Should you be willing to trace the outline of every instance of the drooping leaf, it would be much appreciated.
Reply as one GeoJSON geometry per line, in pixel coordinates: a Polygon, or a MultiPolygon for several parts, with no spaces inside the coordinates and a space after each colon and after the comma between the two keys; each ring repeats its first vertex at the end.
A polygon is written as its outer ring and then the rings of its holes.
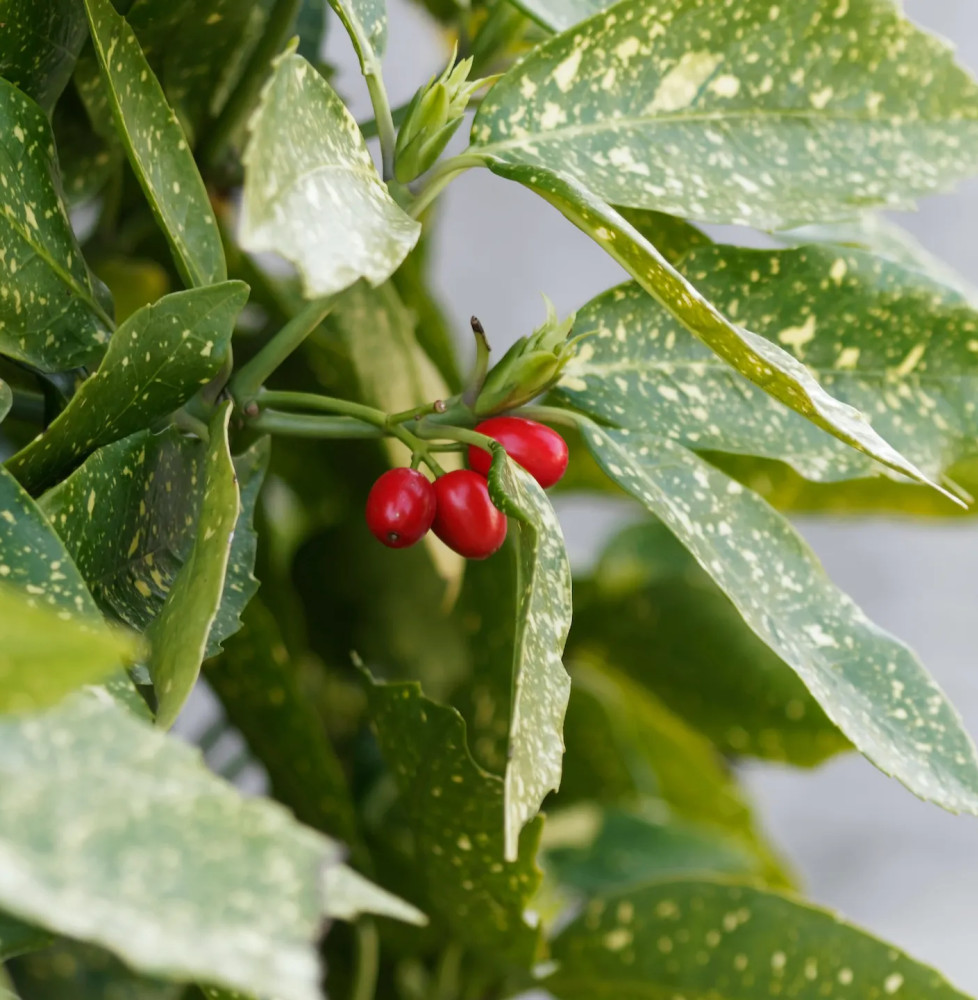
{"type": "Polygon", "coordinates": [[[754,872],[772,885],[788,886],[793,877],[759,830],[745,796],[709,741],[669,710],[657,697],[612,667],[593,658],[574,659],[572,667],[573,686],[567,721],[567,766],[570,787],[567,791],[602,803],[631,805],[649,799],[658,799],[674,818],[727,839],[753,866],[754,872]]]}
{"type": "Polygon", "coordinates": [[[266,993],[287,1000],[319,1000],[319,968],[314,946],[324,905],[323,868],[337,860],[337,847],[267,800],[244,797],[204,768],[198,753],[97,697],[75,696],[57,708],[22,721],[0,720],[0,905],[13,914],[49,930],[105,947],[140,972],[182,981],[195,979],[266,993]]]}
{"type": "Polygon", "coordinates": [[[707,344],[714,353],[768,393],[836,437],[904,475],[928,484],[928,477],[874,431],[863,414],[829,394],[798,359],[774,343],[726,318],[643,237],[634,227],[585,188],[566,177],[540,169],[511,166],[498,162],[489,164],[493,171],[520,182],[555,205],[569,220],[590,235],[635,278],[640,285],[693,334],[707,344]]]}
{"type": "Polygon", "coordinates": [[[397,206],[380,180],[357,124],[330,86],[309,63],[288,49],[278,60],[250,124],[251,136],[244,156],[245,176],[240,235],[241,246],[252,252],[273,251],[287,258],[298,267],[307,299],[340,292],[361,277],[378,286],[393,273],[417,241],[421,227],[397,206]]]}
{"type": "Polygon", "coordinates": [[[722,1000],[746,996],[788,996],[809,1000],[827,996],[859,998],[905,996],[933,1000],[965,1000],[936,972],[830,913],[770,892],[718,882],[693,880],[666,882],[593,901],[553,942],[553,959],[559,968],[543,984],[559,1000],[589,1000],[604,993],[626,1000],[647,1000],[650,996],[707,995],[722,1000]]]}
{"type": "Polygon", "coordinates": [[[134,637],[107,626],[74,616],[67,610],[58,610],[38,604],[31,596],[7,585],[0,584],[0,713],[28,713],[55,704],[68,694],[86,684],[101,681],[137,658],[140,648],[134,637]]]}
{"type": "Polygon", "coordinates": [[[571,685],[561,659],[571,620],[571,575],[560,524],[543,490],[534,479],[499,450],[489,473],[489,491],[495,505],[519,523],[516,629],[514,638],[510,726],[505,785],[505,854],[508,861],[516,861],[521,828],[535,816],[548,793],[559,786],[563,751],[562,727],[571,685]]]}
{"type": "Polygon", "coordinates": [[[0,188],[5,209],[0,214],[0,249],[4,270],[4,283],[0,295],[0,354],[31,364],[45,371],[59,371],[91,363],[101,355],[113,323],[97,297],[95,282],[86,266],[61,200],[51,128],[41,108],[7,81],[0,79],[0,188]]]}
{"type": "Polygon", "coordinates": [[[36,489],[50,483],[54,477],[93,450],[137,432],[179,407],[217,373],[226,357],[236,317],[247,299],[248,289],[242,282],[227,282],[216,286],[174,293],[136,312],[115,331],[99,370],[83,384],[47,430],[8,462],[6,467],[29,488],[36,489]]]}
{"type": "MultiPolygon", "coordinates": [[[[871,416],[875,428],[930,479],[938,479],[953,463],[978,451],[978,417],[970,388],[978,378],[978,311],[957,293],[884,258],[849,250],[813,246],[790,251],[754,251],[722,246],[694,251],[684,262],[684,270],[708,299],[749,329],[784,347],[816,374],[827,391],[871,416]]],[[[827,481],[876,475],[885,470],[865,454],[858,453],[754,386],[714,356],[634,283],[602,295],[578,313],[578,329],[595,331],[566,370],[561,395],[576,408],[617,425],[664,434],[694,449],[752,454],[785,461],[807,478],[827,481]]]]}
{"type": "Polygon", "coordinates": [[[368,696],[371,719],[384,756],[397,783],[415,842],[415,861],[428,895],[421,908],[445,931],[458,940],[521,965],[530,964],[538,935],[524,920],[524,911],[540,880],[534,861],[542,820],[532,820],[521,836],[519,860],[507,861],[504,855],[504,780],[480,769],[467,750],[464,723],[456,711],[424,698],[417,683],[368,684],[368,696]]]}
{"type": "Polygon", "coordinates": [[[601,808],[586,804],[548,818],[543,844],[546,870],[563,886],[589,896],[617,893],[655,881],[692,875],[707,876],[716,874],[752,878],[758,875],[758,861],[740,846],[716,833],[670,819],[665,808],[656,808],[657,802],[646,802],[639,808],[601,808]],[[556,835],[552,845],[548,845],[552,835],[556,835]]]}
{"type": "Polygon", "coordinates": [[[291,809],[300,821],[323,831],[350,845],[357,841],[354,807],[340,762],[323,729],[321,719],[303,691],[278,626],[263,604],[253,600],[245,614],[241,630],[226,642],[223,656],[208,663],[206,678],[220,700],[230,720],[267,771],[273,795],[291,809]]]}
{"type": "Polygon", "coordinates": [[[340,19],[347,31],[357,53],[362,68],[366,71],[383,56],[387,40],[387,25],[386,0],[329,0],[330,5],[340,19]]]}
{"type": "Polygon", "coordinates": [[[345,865],[333,865],[325,872],[326,912],[331,919],[351,921],[364,914],[370,914],[385,917],[420,926],[427,922],[425,916],[416,908],[376,885],[345,865]]]}
{"type": "Polygon", "coordinates": [[[0,12],[2,23],[0,27],[0,75],[38,103],[45,112],[49,113],[70,78],[75,60],[86,37],[85,14],[74,0],[5,0],[0,12]]]}
{"type": "Polygon", "coordinates": [[[568,651],[570,660],[582,656],[613,664],[663,701],[666,706],[709,737],[723,752],[786,761],[796,766],[813,766],[850,746],[794,672],[748,628],[735,607],[662,524],[642,524],[627,528],[611,540],[601,557],[589,586],[579,587],[568,651]]]}
{"type": "Polygon", "coordinates": [[[22,957],[9,966],[21,1000],[122,1000],[180,1000],[184,989],[181,985],[143,977],[131,971],[110,953],[102,949],[66,940],[60,940],[43,951],[22,957]]]}
{"type": "Polygon", "coordinates": [[[616,0],[509,0],[539,24],[551,31],[557,33],[562,32],[606,9],[613,4],[616,0]]]}
{"type": "Polygon", "coordinates": [[[848,216],[871,205],[910,206],[916,197],[944,188],[972,172],[978,144],[978,85],[954,62],[950,48],[907,21],[889,0],[801,0],[786,6],[751,0],[732,6],[701,0],[628,0],[542,45],[499,81],[481,104],[473,126],[473,142],[493,157],[559,171],[583,184],[609,203],[656,209],[691,219],[777,228],[848,216]]]}
{"type": "Polygon", "coordinates": [[[227,275],[221,239],[206,190],[195,163],[185,135],[139,45],[134,32],[123,17],[116,12],[110,0],[84,0],[92,35],[119,135],[152,210],[168,240],[176,266],[189,286],[202,286],[224,281],[227,275]]]}
{"type": "Polygon", "coordinates": [[[811,551],[787,521],[759,498],[673,441],[623,430],[603,429],[589,422],[584,436],[603,469],[663,521],[733,602],[750,628],[797,672],[829,717],[868,759],[920,797],[952,811],[978,813],[978,755],[957,714],[940,689],[908,648],[869,621],[853,601],[834,586],[811,551]]]}
{"type": "Polygon", "coordinates": [[[239,493],[227,435],[232,403],[228,400],[216,412],[209,425],[210,440],[201,468],[202,490],[196,523],[196,537],[192,547],[170,587],[162,607],[146,633],[151,648],[148,665],[158,703],[157,723],[164,728],[172,725],[195,684],[206,652],[212,626],[220,608],[231,551],[232,539],[241,509],[239,493]]]}

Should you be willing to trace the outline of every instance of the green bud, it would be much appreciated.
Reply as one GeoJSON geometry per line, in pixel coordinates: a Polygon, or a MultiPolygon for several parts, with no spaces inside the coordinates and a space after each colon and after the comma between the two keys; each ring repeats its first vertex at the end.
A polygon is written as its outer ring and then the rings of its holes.
{"type": "Polygon", "coordinates": [[[482,417],[520,406],[544,392],[558,380],[565,365],[575,353],[576,346],[582,338],[568,338],[574,322],[574,314],[561,322],[552,304],[547,300],[547,321],[529,337],[522,338],[509,349],[497,365],[490,370],[473,409],[478,417],[482,417]]]}
{"type": "Polygon", "coordinates": [[[472,67],[472,59],[468,58],[455,65],[456,50],[441,77],[432,79],[414,95],[398,134],[395,149],[395,178],[402,183],[408,183],[432,167],[461,123],[464,113],[473,94],[490,81],[489,79],[467,80],[472,67]]]}

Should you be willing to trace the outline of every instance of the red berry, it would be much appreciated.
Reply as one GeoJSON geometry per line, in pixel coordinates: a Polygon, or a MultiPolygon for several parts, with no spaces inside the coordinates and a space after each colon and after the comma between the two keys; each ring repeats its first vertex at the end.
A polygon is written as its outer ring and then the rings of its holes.
{"type": "Polygon", "coordinates": [[[449,472],[435,480],[434,488],[437,499],[437,511],[433,525],[434,532],[442,541],[456,552],[469,559],[484,559],[496,552],[505,540],[507,532],[507,517],[493,505],[485,478],[474,471],[463,469],[449,472]]]}
{"type": "MultiPolygon", "coordinates": [[[[509,456],[531,474],[541,486],[546,489],[558,482],[566,470],[568,462],[568,447],[561,435],[547,426],[531,420],[519,417],[499,416],[482,421],[474,430],[500,442],[509,456]]],[[[476,446],[470,446],[468,454],[470,468],[487,476],[491,463],[491,453],[476,446]]]]}
{"type": "Polygon", "coordinates": [[[429,531],[436,514],[436,495],[432,483],[419,471],[406,468],[398,468],[386,472],[378,478],[371,489],[366,502],[366,519],[369,530],[383,544],[392,548],[403,548],[413,545],[429,531]]]}

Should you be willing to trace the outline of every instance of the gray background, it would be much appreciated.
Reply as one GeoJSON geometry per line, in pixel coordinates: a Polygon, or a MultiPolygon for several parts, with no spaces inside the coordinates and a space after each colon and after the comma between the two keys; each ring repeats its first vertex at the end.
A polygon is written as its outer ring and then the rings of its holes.
{"type": "MultiPolygon", "coordinates": [[[[745,774],[766,824],[801,871],[810,895],[942,969],[960,988],[978,992],[978,819],[953,817],[922,803],[854,755],[806,774],[770,766],[750,766],[745,774]]],[[[619,268],[549,207],[521,189],[482,172],[471,172],[456,182],[445,195],[435,258],[438,289],[460,332],[472,312],[480,316],[494,343],[500,347],[532,328],[543,317],[542,291],[565,313],[622,278],[619,268]]],[[[978,526],[866,521],[804,521],[799,524],[839,584],[855,596],[872,618],[912,644],[962,713],[971,732],[978,735],[978,675],[974,667],[974,627],[978,612],[978,526]]],[[[928,199],[917,213],[900,220],[936,253],[978,283],[978,182],[971,182],[949,195],[928,199]]],[[[408,99],[415,88],[441,67],[447,52],[425,17],[404,0],[390,0],[391,43],[385,71],[394,106],[408,99]]],[[[919,23],[956,42],[962,62],[978,70],[978,6],[974,0],[906,0],[906,11],[919,23]]],[[[562,504],[562,517],[574,563],[584,566],[610,531],[637,514],[631,506],[588,503],[562,504]]],[[[346,40],[337,27],[328,43],[328,57],[343,68],[338,85],[360,117],[370,117],[369,105],[346,40]]]]}

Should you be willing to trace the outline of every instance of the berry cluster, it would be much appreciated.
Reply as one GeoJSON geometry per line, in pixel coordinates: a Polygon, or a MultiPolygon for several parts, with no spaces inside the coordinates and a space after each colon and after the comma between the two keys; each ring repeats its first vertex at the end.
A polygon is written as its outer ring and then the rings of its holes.
{"type": "MultiPolygon", "coordinates": [[[[484,559],[496,552],[506,539],[507,517],[493,504],[489,494],[487,480],[492,458],[488,451],[471,444],[468,451],[469,468],[444,473],[433,482],[416,469],[398,468],[382,474],[369,492],[366,507],[366,520],[371,533],[387,547],[403,548],[416,544],[430,529],[450,548],[468,559],[484,559]]],[[[549,488],[561,478],[568,464],[567,444],[557,432],[546,426],[525,418],[501,416],[488,419],[479,424],[474,430],[499,442],[510,457],[530,473],[543,488],[549,488]]]]}

